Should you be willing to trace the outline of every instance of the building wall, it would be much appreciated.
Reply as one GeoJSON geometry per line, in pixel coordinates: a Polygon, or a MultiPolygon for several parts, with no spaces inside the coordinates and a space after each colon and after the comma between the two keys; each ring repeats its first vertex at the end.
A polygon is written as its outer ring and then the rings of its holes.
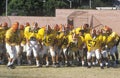
{"type": "Polygon", "coordinates": [[[16,22],[14,21],[19,21],[21,25],[22,24],[26,24],[24,23],[29,22],[31,23],[35,21],[36,22],[38,22],[39,26],[47,25],[50,24],[48,25],[63,24],[67,24],[67,19],[70,14],[76,11],[83,11],[88,13],[88,16],[84,16],[80,15],[76,16],[74,20],[75,20],[75,24],[73,25],[77,26],[75,27],[83,25],[83,22],[81,25],[80,20],[81,22],[80,16],[84,17],[88,17],[87,23],[89,24],[91,19],[92,14],[101,24],[110,26],[113,30],[114,31],[116,31],[119,35],[120,33],[120,10],[90,10],[74,9],[56,9],[56,16],[54,17],[43,17],[35,16],[37,17],[29,16],[9,16],[9,17],[11,21],[11,23],[16,22]]]}

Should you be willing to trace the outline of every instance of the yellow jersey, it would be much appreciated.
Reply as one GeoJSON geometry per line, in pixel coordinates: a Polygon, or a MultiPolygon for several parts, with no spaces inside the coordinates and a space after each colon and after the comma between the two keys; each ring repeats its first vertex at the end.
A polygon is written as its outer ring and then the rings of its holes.
{"type": "Polygon", "coordinates": [[[45,32],[45,28],[42,28],[38,30],[37,38],[43,40],[44,38],[45,32]]]}
{"type": "Polygon", "coordinates": [[[24,44],[26,44],[26,38],[25,40],[24,30],[20,30],[21,39],[21,43],[24,44]]]}
{"type": "Polygon", "coordinates": [[[6,31],[4,29],[0,28],[0,43],[3,43],[4,41],[6,31]]]}
{"type": "Polygon", "coordinates": [[[43,41],[46,46],[53,46],[54,44],[55,37],[54,34],[48,34],[50,35],[46,35],[44,39],[44,41],[43,41]]]}
{"type": "Polygon", "coordinates": [[[26,26],[28,27],[25,27],[24,31],[24,35],[26,39],[30,39],[29,38],[30,33],[29,32],[30,26],[26,26]]]}
{"type": "Polygon", "coordinates": [[[62,48],[66,48],[68,44],[68,35],[64,35],[61,40],[62,40],[62,48]]]}
{"type": "Polygon", "coordinates": [[[21,40],[20,36],[21,38],[19,31],[19,30],[15,32],[13,32],[11,28],[9,29],[8,29],[5,35],[5,38],[9,40],[10,43],[20,44],[21,40]]]}
{"type": "Polygon", "coordinates": [[[62,45],[62,39],[64,35],[64,33],[62,32],[58,32],[58,34],[56,36],[57,41],[56,46],[61,47],[62,45]]]}
{"type": "Polygon", "coordinates": [[[78,45],[79,49],[83,49],[82,48],[85,42],[85,40],[83,36],[79,36],[78,38],[78,42],[77,47],[78,45]]]}
{"type": "Polygon", "coordinates": [[[93,48],[94,50],[99,49],[102,47],[103,36],[101,35],[97,36],[95,36],[97,37],[93,39],[94,44],[93,48]]]}
{"type": "Polygon", "coordinates": [[[90,34],[86,34],[85,36],[85,40],[88,51],[89,53],[92,49],[93,51],[93,49],[95,42],[93,40],[92,36],[90,34]]]}
{"type": "Polygon", "coordinates": [[[73,36],[71,33],[69,36],[68,34],[68,41],[69,49],[75,52],[76,51],[78,50],[78,45],[77,47],[78,43],[77,39],[75,39],[74,41],[73,36]]]}
{"type": "Polygon", "coordinates": [[[116,44],[119,39],[119,37],[117,33],[113,32],[108,36],[108,37],[106,42],[109,48],[113,47],[115,44],[116,46],[116,44]]]}
{"type": "Polygon", "coordinates": [[[76,34],[80,34],[79,33],[81,29],[80,27],[78,28],[76,28],[75,31],[76,34]]]}
{"type": "Polygon", "coordinates": [[[39,40],[38,31],[40,29],[36,29],[32,30],[30,27],[26,27],[24,32],[25,38],[29,40],[34,37],[35,38],[38,40],[39,40]]]}

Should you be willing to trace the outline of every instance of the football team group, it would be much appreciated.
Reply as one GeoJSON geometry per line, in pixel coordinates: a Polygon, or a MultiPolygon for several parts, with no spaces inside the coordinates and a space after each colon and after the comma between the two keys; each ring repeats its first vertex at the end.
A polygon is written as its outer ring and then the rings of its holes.
{"type": "Polygon", "coordinates": [[[104,26],[98,29],[94,27],[89,26],[88,24],[83,24],[85,25],[75,28],[73,27],[75,26],[69,25],[57,24],[53,26],[48,25],[42,26],[40,27],[37,22],[34,22],[30,25],[29,21],[28,23],[27,21],[25,25],[19,24],[19,22],[14,22],[9,28],[7,22],[3,22],[0,26],[0,64],[7,64],[7,68],[8,67],[12,69],[15,68],[15,65],[32,65],[36,64],[37,67],[41,67],[44,66],[48,67],[50,66],[54,67],[71,66],[84,66],[90,68],[95,66],[99,66],[102,70],[105,67],[109,68],[110,67],[116,67],[119,63],[119,54],[117,46],[119,45],[120,38],[118,34],[112,30],[109,26],[104,26]]]}

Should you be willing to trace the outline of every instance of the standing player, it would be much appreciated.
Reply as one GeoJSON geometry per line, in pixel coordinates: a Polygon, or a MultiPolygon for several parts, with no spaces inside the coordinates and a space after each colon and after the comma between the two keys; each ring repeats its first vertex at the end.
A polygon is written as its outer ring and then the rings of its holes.
{"type": "Polygon", "coordinates": [[[11,68],[14,68],[13,64],[14,64],[15,59],[17,58],[17,54],[20,50],[19,45],[19,37],[18,26],[17,22],[16,24],[15,22],[9,30],[7,30],[5,37],[6,46],[7,52],[9,55],[8,62],[7,66],[11,68]]]}
{"type": "Polygon", "coordinates": [[[116,66],[115,53],[119,52],[117,50],[116,43],[118,42],[119,38],[119,37],[114,31],[113,33],[111,28],[108,28],[107,32],[108,36],[107,41],[106,40],[107,45],[110,50],[110,56],[111,56],[114,63],[113,67],[114,66],[115,67],[116,66]]]}
{"type": "MultiPolygon", "coordinates": [[[[101,39],[100,40],[99,36],[96,35],[96,31],[94,29],[89,33],[91,34],[86,34],[85,37],[85,39],[88,51],[87,53],[88,67],[89,69],[91,66],[91,58],[92,56],[97,58],[100,62],[100,65],[102,69],[103,67],[103,66],[100,60],[101,59],[100,50],[100,45],[98,45],[101,39]]],[[[93,66],[95,64],[95,60],[94,59],[96,58],[93,58],[93,66]]]]}
{"type": "Polygon", "coordinates": [[[36,65],[37,67],[41,66],[39,62],[38,49],[39,51],[39,45],[38,32],[38,25],[35,21],[32,25],[33,26],[29,26],[25,28],[25,30],[24,34],[26,38],[27,43],[26,44],[27,49],[26,47],[27,55],[27,59],[29,64],[31,64],[31,59],[30,61],[31,53],[33,50],[33,54],[36,59],[36,65]]]}
{"type": "Polygon", "coordinates": [[[5,32],[6,32],[3,27],[5,24],[5,23],[1,25],[3,26],[0,26],[0,64],[2,64],[4,60],[5,54],[5,41],[4,43],[5,36],[5,32]]]}
{"type": "Polygon", "coordinates": [[[55,46],[56,58],[56,62],[59,67],[62,62],[61,58],[62,60],[62,54],[61,56],[62,52],[62,39],[64,34],[61,29],[62,29],[62,25],[58,26],[57,24],[54,28],[55,32],[57,33],[56,37],[55,41],[56,40],[55,46]]]}
{"type": "Polygon", "coordinates": [[[81,58],[82,66],[85,66],[85,58],[86,54],[83,50],[84,44],[85,46],[85,41],[83,35],[84,30],[80,30],[79,33],[78,41],[78,45],[76,46],[78,46],[78,50],[80,55],[79,55],[81,58]]]}
{"type": "Polygon", "coordinates": [[[55,47],[56,49],[55,44],[56,34],[52,28],[48,25],[46,35],[44,41],[45,46],[48,46],[46,48],[48,49],[46,50],[50,52],[48,52],[47,53],[47,57],[46,61],[49,66],[48,57],[48,53],[50,53],[50,54],[52,58],[52,66],[55,67],[56,67],[56,58],[55,47]]]}

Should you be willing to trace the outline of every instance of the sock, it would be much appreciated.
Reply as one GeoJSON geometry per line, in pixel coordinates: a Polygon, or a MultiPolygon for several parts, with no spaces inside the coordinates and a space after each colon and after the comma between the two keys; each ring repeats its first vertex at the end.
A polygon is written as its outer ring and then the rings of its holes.
{"type": "Polygon", "coordinates": [[[55,62],[58,63],[59,63],[59,61],[55,62]]]}
{"type": "Polygon", "coordinates": [[[91,66],[91,64],[92,63],[88,62],[88,66],[91,66]]]}
{"type": "Polygon", "coordinates": [[[101,62],[100,64],[101,68],[103,65],[101,62]]]}
{"type": "Polygon", "coordinates": [[[82,67],[84,65],[84,61],[82,61],[82,67]]]}
{"type": "Polygon", "coordinates": [[[70,64],[72,64],[72,61],[69,61],[70,64]]]}
{"type": "Polygon", "coordinates": [[[68,63],[68,61],[65,61],[65,63],[68,63]]]}
{"type": "Polygon", "coordinates": [[[13,59],[11,63],[11,65],[14,64],[15,59],[13,59]]]}
{"type": "Polygon", "coordinates": [[[7,66],[11,65],[11,62],[8,62],[7,66]]]}
{"type": "Polygon", "coordinates": [[[19,56],[17,59],[17,64],[20,65],[21,65],[21,61],[19,56]]]}
{"type": "Polygon", "coordinates": [[[116,61],[114,61],[114,65],[116,65],[116,61]]]}
{"type": "Polygon", "coordinates": [[[108,63],[108,62],[106,62],[105,64],[107,67],[108,63]]]}
{"type": "Polygon", "coordinates": [[[38,60],[36,60],[36,65],[39,66],[40,65],[38,60]]]}
{"type": "Polygon", "coordinates": [[[95,66],[95,62],[91,63],[95,66]]]}
{"type": "Polygon", "coordinates": [[[28,64],[32,65],[30,64],[32,64],[30,59],[29,61],[28,59],[28,64]]]}
{"type": "Polygon", "coordinates": [[[50,62],[46,61],[46,65],[49,65],[49,63],[50,62]]]}

